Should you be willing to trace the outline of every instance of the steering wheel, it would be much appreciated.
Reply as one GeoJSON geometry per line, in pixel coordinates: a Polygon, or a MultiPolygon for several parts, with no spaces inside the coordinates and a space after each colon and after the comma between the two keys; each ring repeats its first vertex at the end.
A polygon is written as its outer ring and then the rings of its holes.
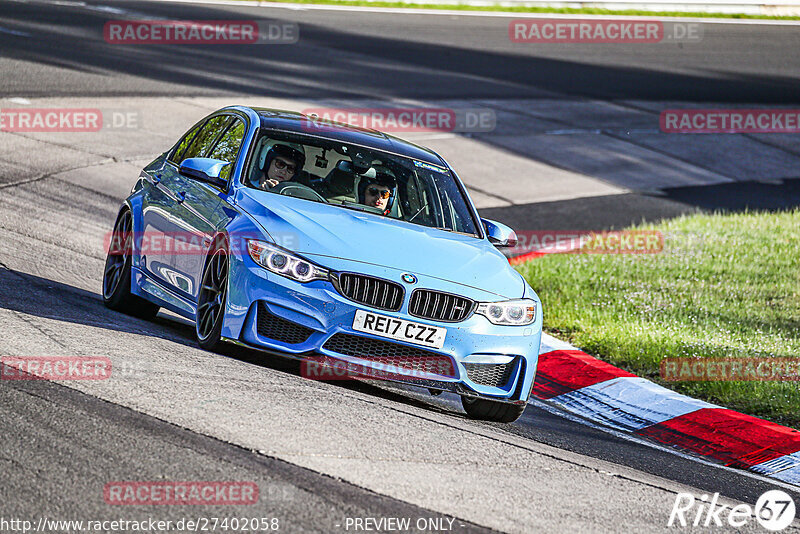
{"type": "Polygon", "coordinates": [[[297,182],[285,181],[287,182],[282,182],[270,189],[269,191],[283,195],[304,199],[327,203],[326,199],[309,186],[297,182]]]}

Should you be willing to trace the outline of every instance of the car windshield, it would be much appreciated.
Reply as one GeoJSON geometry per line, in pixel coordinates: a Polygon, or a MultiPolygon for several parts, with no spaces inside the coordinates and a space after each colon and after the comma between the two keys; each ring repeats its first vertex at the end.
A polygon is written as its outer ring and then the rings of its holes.
{"type": "Polygon", "coordinates": [[[245,174],[245,185],[271,192],[329,204],[346,209],[353,209],[405,221],[409,223],[478,236],[475,222],[463,193],[449,171],[436,165],[363,147],[317,137],[267,132],[256,141],[250,165],[245,174]]]}

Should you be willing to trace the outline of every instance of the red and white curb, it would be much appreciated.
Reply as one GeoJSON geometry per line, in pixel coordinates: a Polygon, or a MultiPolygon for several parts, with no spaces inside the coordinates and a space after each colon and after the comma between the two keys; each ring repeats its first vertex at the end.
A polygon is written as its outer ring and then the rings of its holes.
{"type": "Polygon", "coordinates": [[[537,374],[533,391],[534,397],[592,422],[643,438],[732,467],[748,470],[787,483],[800,486],[800,431],[682,395],[592,357],[568,344],[543,333],[537,374]]]}

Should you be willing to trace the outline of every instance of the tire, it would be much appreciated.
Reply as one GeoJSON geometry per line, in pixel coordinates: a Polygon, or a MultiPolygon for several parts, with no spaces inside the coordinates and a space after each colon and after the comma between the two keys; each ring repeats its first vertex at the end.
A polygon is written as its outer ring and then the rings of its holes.
{"type": "Polygon", "coordinates": [[[143,319],[150,320],[156,317],[159,310],[159,306],[131,293],[132,244],[133,240],[131,212],[126,210],[118,218],[113,231],[104,270],[102,293],[105,306],[110,309],[143,319]]]}
{"type": "Polygon", "coordinates": [[[527,404],[518,405],[464,396],[461,399],[463,408],[471,418],[476,419],[504,423],[510,423],[520,418],[527,406],[527,404]]]}
{"type": "Polygon", "coordinates": [[[209,253],[203,273],[201,287],[198,293],[198,304],[196,318],[196,337],[199,345],[204,349],[212,351],[216,350],[222,345],[221,334],[225,308],[227,301],[227,293],[229,266],[228,251],[223,241],[209,253]]]}

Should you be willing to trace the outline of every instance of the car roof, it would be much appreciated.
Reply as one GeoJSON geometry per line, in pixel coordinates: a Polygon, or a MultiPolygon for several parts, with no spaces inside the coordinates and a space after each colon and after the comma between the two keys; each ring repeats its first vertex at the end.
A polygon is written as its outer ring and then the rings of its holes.
{"type": "Polygon", "coordinates": [[[342,123],[332,123],[336,127],[311,128],[308,123],[314,119],[302,113],[285,110],[253,107],[249,108],[259,115],[262,128],[284,131],[301,134],[312,135],[349,144],[361,145],[443,167],[447,165],[440,156],[431,150],[376,130],[362,128],[342,123]]]}

